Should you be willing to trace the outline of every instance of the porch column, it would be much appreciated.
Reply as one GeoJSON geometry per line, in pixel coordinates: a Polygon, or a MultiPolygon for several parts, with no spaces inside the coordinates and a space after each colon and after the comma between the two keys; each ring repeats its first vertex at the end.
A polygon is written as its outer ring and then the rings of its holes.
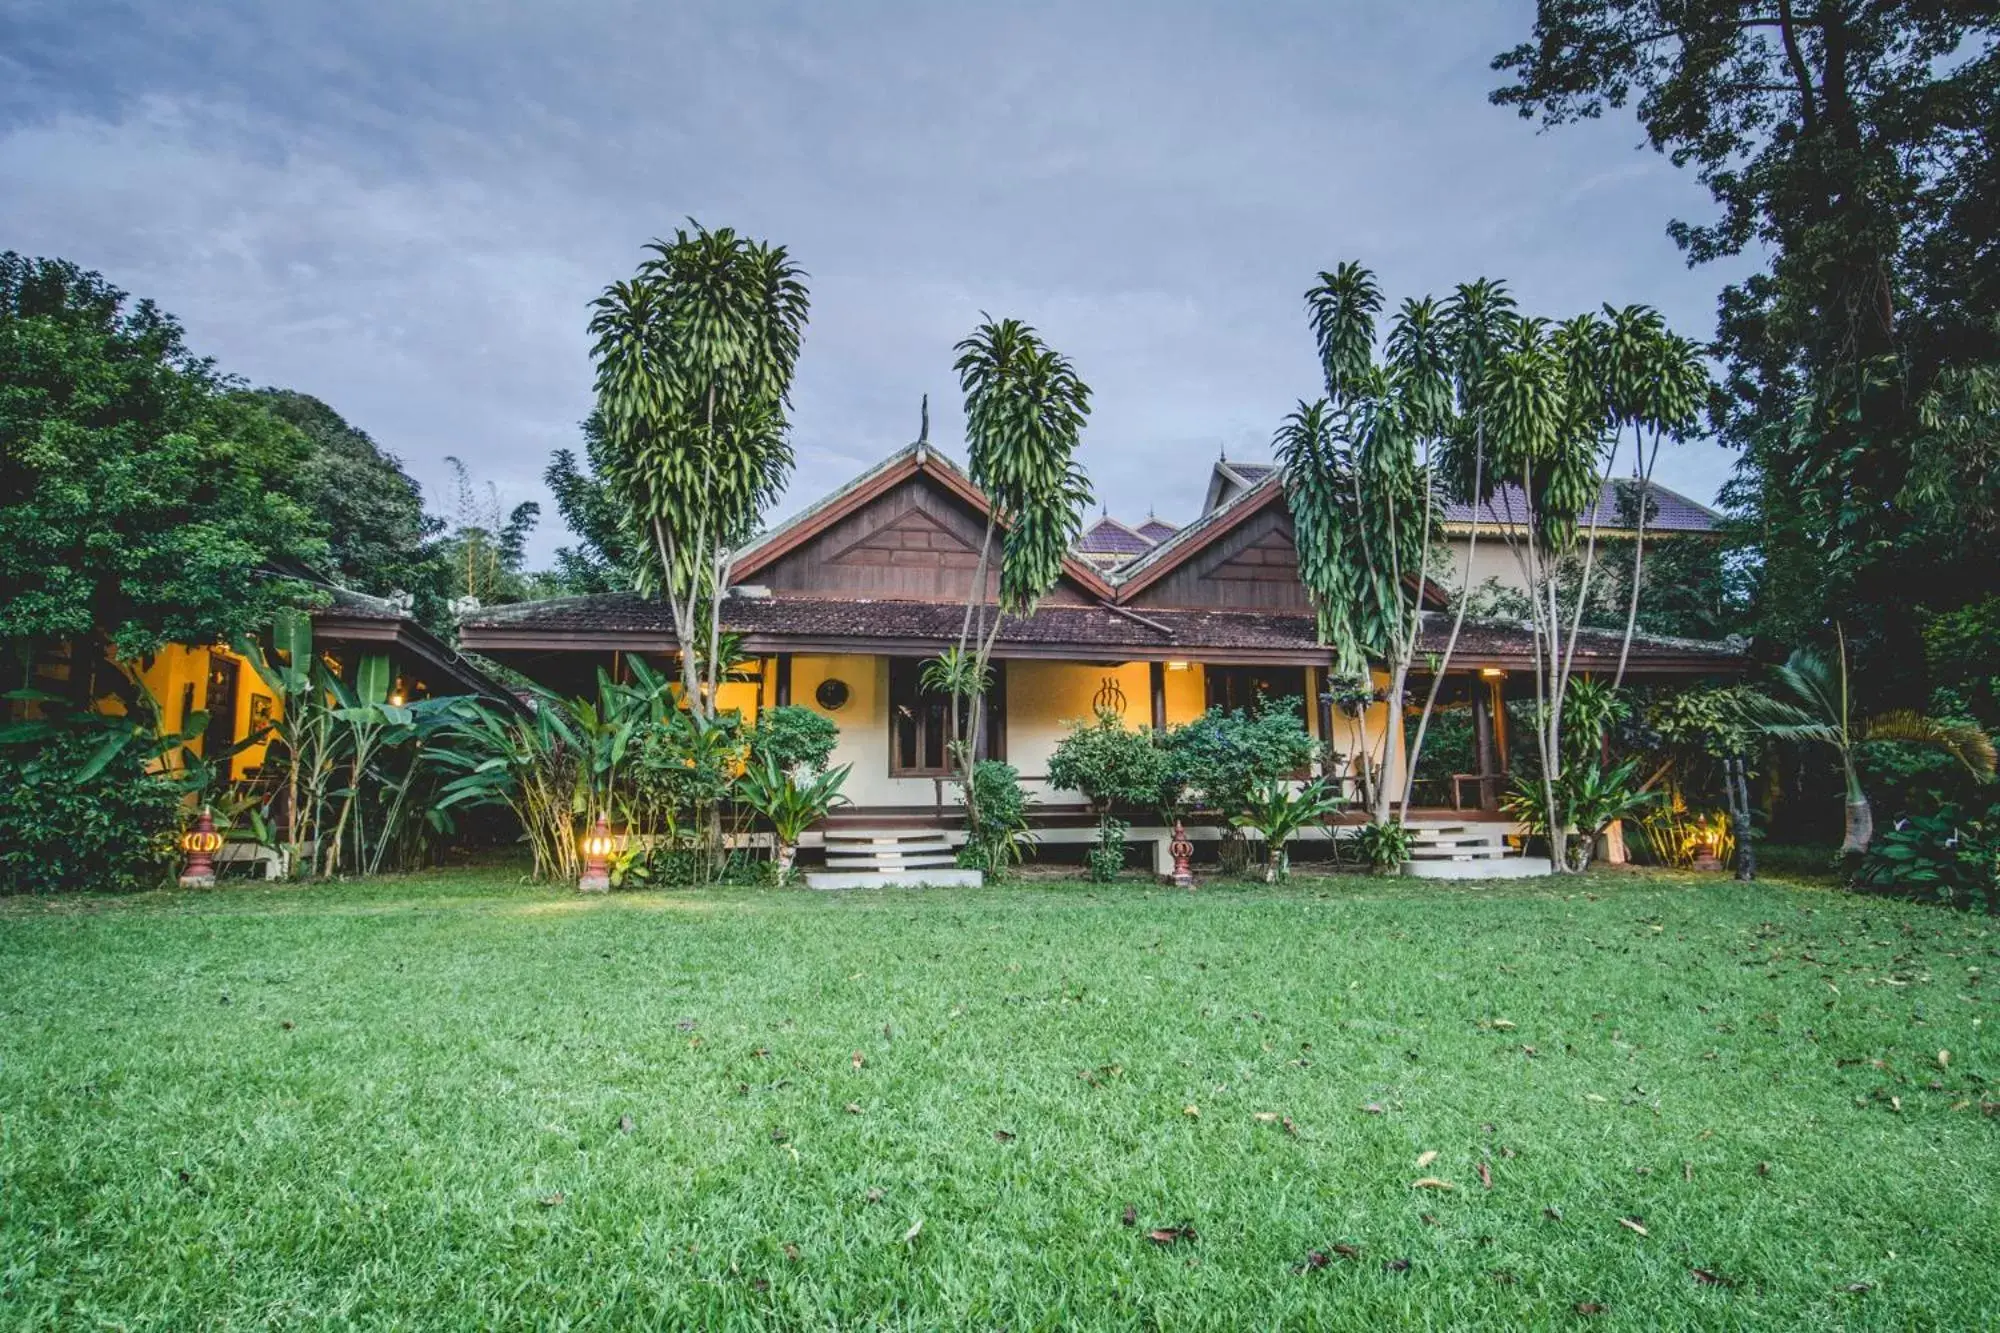
{"type": "Polygon", "coordinates": [[[1497,803],[1494,778],[1496,772],[1491,690],[1483,687],[1491,683],[1479,677],[1470,691],[1475,735],[1475,763],[1479,775],[1479,804],[1482,809],[1493,809],[1497,803]]]}
{"type": "Polygon", "coordinates": [[[1149,662],[1149,677],[1151,708],[1151,725],[1155,734],[1164,734],[1167,725],[1165,685],[1165,664],[1161,661],[1149,662]]]}
{"type": "Polygon", "coordinates": [[[783,707],[791,705],[792,659],[791,654],[778,654],[775,660],[775,706],[783,707]]]}

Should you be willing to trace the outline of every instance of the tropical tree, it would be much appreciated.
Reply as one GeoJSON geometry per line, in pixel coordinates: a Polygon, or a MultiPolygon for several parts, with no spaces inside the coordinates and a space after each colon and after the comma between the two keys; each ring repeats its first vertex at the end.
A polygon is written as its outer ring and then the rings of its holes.
{"type": "Polygon", "coordinates": [[[1060,579],[1066,554],[1079,535],[1092,492],[1075,454],[1089,410],[1090,391],[1068,359],[1045,345],[1035,330],[1017,319],[987,320],[958,345],[955,366],[964,393],[969,475],[988,497],[987,520],[957,642],[925,667],[925,687],[951,696],[950,745],[970,826],[979,825],[974,769],[980,758],[985,696],[991,685],[991,657],[1004,616],[1029,614],[1060,579]],[[996,534],[1000,537],[996,598],[989,598],[996,534]]]}
{"type": "Polygon", "coordinates": [[[1772,700],[1758,695],[1745,702],[1749,718],[1767,734],[1778,740],[1828,745],[1836,751],[1842,770],[1846,798],[1842,855],[1859,856],[1867,851],[1873,835],[1873,811],[1856,765],[1856,747],[1866,741],[1895,741],[1939,747],[1955,757],[1977,776],[1991,778],[1995,771],[1995,748],[1987,733],[1974,725],[1940,720],[1911,709],[1894,709],[1862,719],[1856,717],[1850,688],[1846,635],[1837,632],[1837,654],[1832,661],[1811,646],[1797,649],[1773,673],[1789,698],[1772,700]]]}
{"type": "Polygon", "coordinates": [[[628,531],[644,536],[646,551],[636,571],[643,589],[660,594],[669,605],[679,651],[682,692],[687,705],[702,719],[712,718],[724,670],[720,606],[729,588],[733,556],[782,489],[793,463],[786,410],[810,302],[802,275],[784,248],[694,224],[654,243],[632,279],[613,283],[596,301],[590,327],[607,471],[629,516],[628,531]]]}
{"type": "Polygon", "coordinates": [[[1264,842],[1266,852],[1265,883],[1277,883],[1289,874],[1288,843],[1299,831],[1337,811],[1341,803],[1338,794],[1321,778],[1295,790],[1290,782],[1268,778],[1260,780],[1246,796],[1242,810],[1231,816],[1232,825],[1256,831],[1264,842]]]}
{"type": "Polygon", "coordinates": [[[742,777],[737,793],[747,806],[770,822],[774,831],[774,862],[778,884],[790,883],[798,846],[803,834],[837,808],[852,803],[841,792],[852,765],[814,773],[796,773],[782,764],[774,754],[753,755],[742,777]]]}

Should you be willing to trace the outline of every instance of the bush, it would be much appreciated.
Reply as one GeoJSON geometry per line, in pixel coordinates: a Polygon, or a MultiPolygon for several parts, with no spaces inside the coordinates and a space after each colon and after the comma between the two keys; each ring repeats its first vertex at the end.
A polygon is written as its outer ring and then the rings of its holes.
{"type": "Polygon", "coordinates": [[[750,738],[751,757],[753,762],[769,754],[781,768],[790,771],[802,766],[816,774],[826,768],[838,740],[838,728],[832,720],[807,707],[784,705],[764,709],[758,713],[756,724],[750,738]]]}
{"type": "Polygon", "coordinates": [[[1260,783],[1287,779],[1307,769],[1316,757],[1316,745],[1291,701],[1264,701],[1256,711],[1210,709],[1199,718],[1169,730],[1162,744],[1167,760],[1167,804],[1178,805],[1198,798],[1204,807],[1228,816],[1242,813],[1260,783]]]}
{"type": "Polygon", "coordinates": [[[1989,832],[1989,821],[1961,819],[1950,808],[1937,814],[1910,816],[1875,834],[1860,871],[1862,882],[1955,906],[1970,906],[1977,900],[1990,912],[2000,909],[2000,838],[1989,832]]]}
{"type": "Polygon", "coordinates": [[[1377,872],[1395,871],[1410,858],[1413,845],[1412,835],[1407,826],[1394,822],[1372,822],[1357,830],[1350,839],[1361,862],[1377,872]]]}
{"type": "Polygon", "coordinates": [[[974,767],[972,779],[974,801],[969,804],[978,813],[968,830],[968,840],[960,855],[960,864],[999,878],[1022,859],[1034,840],[1026,819],[1027,795],[1019,781],[1018,769],[1001,761],[982,761],[974,767]]]}
{"type": "Polygon", "coordinates": [[[15,893],[86,889],[128,891],[157,887],[168,878],[175,863],[180,791],[172,781],[148,774],[142,746],[130,745],[97,773],[81,782],[75,779],[106,740],[104,720],[82,714],[42,737],[35,746],[0,746],[0,892],[15,893]]]}
{"type": "Polygon", "coordinates": [[[1129,826],[1125,821],[1107,817],[1101,824],[1099,842],[1086,853],[1085,861],[1089,877],[1093,882],[1112,882],[1121,874],[1125,864],[1126,832],[1129,826]]]}

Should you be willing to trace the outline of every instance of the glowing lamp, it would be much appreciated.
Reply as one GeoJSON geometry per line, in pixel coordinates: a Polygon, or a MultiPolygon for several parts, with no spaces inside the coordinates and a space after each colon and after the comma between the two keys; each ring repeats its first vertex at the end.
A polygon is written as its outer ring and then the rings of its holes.
{"type": "Polygon", "coordinates": [[[1706,828],[1696,834],[1694,841],[1694,857],[1692,865],[1695,870],[1714,871],[1722,869],[1720,835],[1712,828],[1706,828]]]}
{"type": "Polygon", "coordinates": [[[1504,678],[1506,673],[1503,669],[1494,667],[1481,668],[1479,673],[1481,677],[1489,679],[1497,679],[1504,678]]]}
{"type": "Polygon", "coordinates": [[[215,827],[211,809],[204,805],[193,826],[180,838],[180,847],[187,858],[178,883],[184,887],[212,887],[216,881],[213,857],[223,847],[224,839],[215,827]]]}
{"type": "Polygon", "coordinates": [[[610,886],[608,861],[616,845],[605,814],[600,811],[593,830],[582,839],[581,848],[585,856],[585,866],[577,887],[584,892],[606,892],[610,886]]]}

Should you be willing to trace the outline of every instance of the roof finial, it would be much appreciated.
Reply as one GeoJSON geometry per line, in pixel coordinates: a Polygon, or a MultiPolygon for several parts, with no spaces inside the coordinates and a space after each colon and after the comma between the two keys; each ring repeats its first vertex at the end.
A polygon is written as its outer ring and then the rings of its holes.
{"type": "Polygon", "coordinates": [[[920,415],[920,426],[919,443],[927,443],[929,431],[928,396],[926,392],[921,398],[920,415]]]}
{"type": "Polygon", "coordinates": [[[1226,443],[1219,448],[1219,461],[1227,463],[1226,447],[1226,443]]]}

